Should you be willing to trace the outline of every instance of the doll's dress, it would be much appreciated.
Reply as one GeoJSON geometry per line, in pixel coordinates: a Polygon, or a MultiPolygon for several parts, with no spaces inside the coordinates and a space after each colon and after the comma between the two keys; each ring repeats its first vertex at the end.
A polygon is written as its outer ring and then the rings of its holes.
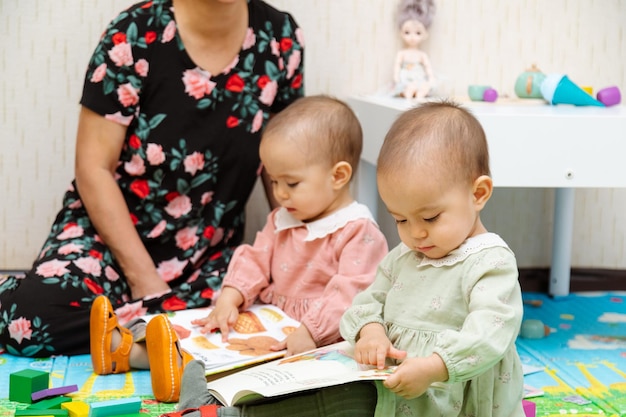
{"type": "Polygon", "coordinates": [[[407,85],[413,83],[420,84],[427,81],[426,73],[422,64],[414,61],[403,61],[400,67],[398,81],[394,87],[393,94],[394,96],[401,95],[404,91],[407,85]]]}

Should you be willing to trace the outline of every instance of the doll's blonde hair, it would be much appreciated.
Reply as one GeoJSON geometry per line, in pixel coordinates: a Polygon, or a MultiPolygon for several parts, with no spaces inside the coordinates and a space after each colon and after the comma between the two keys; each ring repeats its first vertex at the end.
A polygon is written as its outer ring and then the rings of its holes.
{"type": "Polygon", "coordinates": [[[429,28],[436,10],[434,0],[400,0],[397,13],[397,18],[396,20],[398,29],[401,29],[405,22],[411,20],[417,20],[423,24],[425,28],[429,28]]]}

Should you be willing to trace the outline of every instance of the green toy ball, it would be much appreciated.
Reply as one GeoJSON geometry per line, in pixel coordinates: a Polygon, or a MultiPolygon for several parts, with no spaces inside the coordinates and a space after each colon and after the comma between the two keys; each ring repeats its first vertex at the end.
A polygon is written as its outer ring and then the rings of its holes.
{"type": "Polygon", "coordinates": [[[521,326],[520,335],[522,338],[533,339],[540,339],[550,334],[550,329],[541,320],[533,319],[528,319],[523,321],[521,326]]]}

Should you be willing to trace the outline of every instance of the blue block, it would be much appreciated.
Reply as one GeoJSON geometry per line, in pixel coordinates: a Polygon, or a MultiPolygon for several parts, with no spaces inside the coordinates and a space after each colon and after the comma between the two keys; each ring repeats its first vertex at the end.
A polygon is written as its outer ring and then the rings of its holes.
{"type": "Polygon", "coordinates": [[[130,398],[109,400],[91,403],[88,417],[102,417],[117,416],[125,414],[132,414],[139,413],[141,406],[141,399],[138,397],[132,397],[130,398]]]}

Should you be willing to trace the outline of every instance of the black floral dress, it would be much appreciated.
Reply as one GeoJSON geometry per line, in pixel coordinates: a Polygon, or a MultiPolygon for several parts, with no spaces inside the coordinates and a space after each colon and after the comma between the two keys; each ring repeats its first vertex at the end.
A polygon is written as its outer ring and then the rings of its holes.
{"type": "Polygon", "coordinates": [[[108,26],[92,56],[87,70],[81,104],[101,115],[128,127],[115,176],[128,206],[131,218],[161,277],[172,289],[171,293],[149,300],[132,300],[123,272],[94,228],[83,206],[75,181],[65,195],[62,208],[32,269],[23,277],[10,277],[0,284],[0,341],[9,353],[26,356],[87,353],[89,349],[89,308],[96,295],[107,294],[123,321],[142,314],[209,305],[222,280],[234,249],[242,241],[244,229],[244,208],[260,171],[258,148],[261,132],[271,113],[278,112],[303,94],[303,43],[301,31],[290,15],[276,10],[260,0],[249,0],[249,28],[239,54],[221,74],[212,74],[197,66],[188,55],[178,34],[171,0],[153,0],[136,4],[117,16],[108,26]]]}

